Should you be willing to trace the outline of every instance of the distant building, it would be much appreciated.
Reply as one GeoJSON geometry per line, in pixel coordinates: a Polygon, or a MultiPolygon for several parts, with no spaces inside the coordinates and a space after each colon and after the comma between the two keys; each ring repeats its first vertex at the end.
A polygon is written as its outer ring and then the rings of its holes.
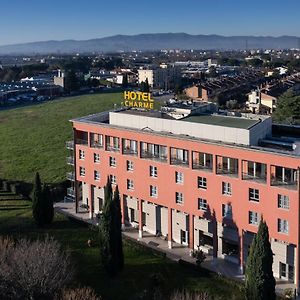
{"type": "Polygon", "coordinates": [[[61,86],[63,89],[65,86],[65,73],[63,71],[59,70],[58,71],[58,75],[56,76],[54,76],[54,85],[61,86]]]}
{"type": "Polygon", "coordinates": [[[138,83],[141,84],[141,83],[146,81],[147,78],[149,84],[152,88],[159,89],[167,90],[175,88],[177,84],[179,84],[181,80],[181,68],[177,66],[164,64],[162,64],[158,67],[155,67],[151,69],[139,69],[138,72],[138,83]]]}

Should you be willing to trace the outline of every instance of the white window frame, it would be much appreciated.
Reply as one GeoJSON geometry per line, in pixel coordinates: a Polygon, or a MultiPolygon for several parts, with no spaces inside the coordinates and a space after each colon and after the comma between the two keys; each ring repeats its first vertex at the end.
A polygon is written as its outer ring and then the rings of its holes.
{"type": "Polygon", "coordinates": [[[278,208],[285,209],[287,209],[287,211],[290,207],[289,196],[280,194],[278,194],[278,208]]]}
{"type": "Polygon", "coordinates": [[[278,219],[278,232],[281,233],[288,234],[289,232],[289,224],[288,220],[282,219],[278,219]]]}
{"type": "Polygon", "coordinates": [[[94,153],[94,163],[100,163],[100,154],[98,153],[94,153]]]}
{"type": "Polygon", "coordinates": [[[110,179],[111,183],[112,184],[116,185],[117,184],[117,180],[116,175],[110,175],[110,179]]]}
{"type": "Polygon", "coordinates": [[[127,167],[127,171],[133,171],[134,169],[134,165],[133,161],[127,160],[126,165],[127,167]]]}
{"type": "Polygon", "coordinates": [[[175,174],[175,182],[178,184],[183,184],[184,182],[184,174],[181,172],[176,171],[175,174]]]}
{"type": "Polygon", "coordinates": [[[96,170],[94,170],[94,180],[96,181],[100,181],[100,172],[96,170]]]}
{"type": "Polygon", "coordinates": [[[84,167],[80,167],[79,170],[79,172],[80,176],[84,177],[86,173],[86,171],[84,167]]]}
{"type": "Polygon", "coordinates": [[[227,182],[222,182],[222,194],[224,195],[231,196],[232,194],[232,188],[231,183],[227,182]]]}
{"type": "Polygon", "coordinates": [[[157,198],[158,196],[158,191],[157,186],[150,185],[150,196],[154,198],[157,198]]]}
{"type": "Polygon", "coordinates": [[[198,198],[198,209],[203,211],[207,211],[207,205],[208,207],[207,200],[202,198],[198,198]]]}
{"type": "Polygon", "coordinates": [[[110,167],[116,167],[117,163],[116,165],[116,158],[112,156],[110,156],[109,159],[109,163],[110,167]]]}
{"type": "Polygon", "coordinates": [[[198,176],[197,182],[198,180],[198,188],[205,189],[207,189],[207,178],[205,177],[198,176]]]}
{"type": "Polygon", "coordinates": [[[85,158],[85,151],[80,149],[79,150],[79,158],[80,160],[84,160],[85,158]]]}
{"type": "Polygon", "coordinates": [[[260,194],[259,189],[251,188],[249,188],[249,201],[253,201],[258,202],[260,201],[260,194]]]}
{"type": "Polygon", "coordinates": [[[150,177],[157,178],[158,176],[158,171],[156,166],[150,166],[150,177]]]}
{"type": "Polygon", "coordinates": [[[258,226],[260,220],[260,216],[259,213],[253,211],[249,211],[249,224],[253,225],[258,226]]]}
{"type": "Polygon", "coordinates": [[[182,205],[184,202],[184,197],[182,192],[176,192],[175,195],[175,200],[176,204],[178,204],[182,205]]]}
{"type": "Polygon", "coordinates": [[[127,189],[130,190],[134,190],[134,183],[132,179],[127,179],[127,189]]]}

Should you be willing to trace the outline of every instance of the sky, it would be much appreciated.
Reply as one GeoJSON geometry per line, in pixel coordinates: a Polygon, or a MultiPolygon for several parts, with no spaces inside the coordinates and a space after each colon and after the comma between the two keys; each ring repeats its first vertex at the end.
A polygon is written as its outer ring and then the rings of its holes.
{"type": "Polygon", "coordinates": [[[174,32],[183,32],[193,34],[217,34],[229,36],[234,35],[276,36],[287,35],[300,36],[300,0],[179,0],[89,0],[3,0],[0,7],[1,11],[0,22],[0,45],[39,41],[72,39],[83,40],[121,34],[157,33],[174,32]]]}

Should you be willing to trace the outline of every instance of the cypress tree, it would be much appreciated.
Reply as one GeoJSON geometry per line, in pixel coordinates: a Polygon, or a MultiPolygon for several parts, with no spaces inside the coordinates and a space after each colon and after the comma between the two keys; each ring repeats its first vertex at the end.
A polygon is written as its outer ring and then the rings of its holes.
{"type": "Polygon", "coordinates": [[[115,189],[113,201],[115,210],[115,231],[114,236],[116,243],[116,250],[115,248],[118,270],[120,271],[123,269],[124,265],[123,245],[122,242],[122,217],[121,213],[120,196],[118,186],[116,186],[116,191],[115,189]]]}
{"type": "Polygon", "coordinates": [[[100,238],[100,246],[101,258],[102,264],[107,273],[112,277],[117,274],[117,262],[115,252],[116,254],[116,244],[114,236],[115,230],[114,221],[115,223],[115,218],[114,214],[115,210],[114,208],[114,204],[112,200],[112,191],[110,179],[108,177],[107,183],[104,190],[105,194],[105,201],[101,220],[100,225],[100,234],[99,232],[100,238]]]}
{"type": "Polygon", "coordinates": [[[271,249],[271,245],[269,239],[269,234],[268,227],[265,221],[261,220],[257,233],[253,240],[250,250],[250,253],[247,262],[245,277],[245,288],[246,296],[245,294],[247,300],[276,300],[275,287],[276,283],[274,278],[272,269],[273,259],[273,254],[271,249]]]}
{"type": "Polygon", "coordinates": [[[43,200],[42,202],[43,196],[42,185],[39,173],[37,171],[35,178],[34,189],[33,194],[33,198],[32,207],[33,217],[38,226],[43,226],[44,224],[43,204],[43,200]]]}

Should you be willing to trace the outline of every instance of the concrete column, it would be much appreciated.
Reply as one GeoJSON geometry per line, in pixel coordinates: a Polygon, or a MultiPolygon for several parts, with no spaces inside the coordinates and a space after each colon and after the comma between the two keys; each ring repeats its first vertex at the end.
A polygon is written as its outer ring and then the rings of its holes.
{"type": "Polygon", "coordinates": [[[142,221],[143,212],[142,207],[143,209],[142,200],[140,200],[142,199],[138,200],[138,206],[139,222],[139,238],[142,238],[143,236],[143,219],[142,221]]]}
{"type": "Polygon", "coordinates": [[[189,216],[189,247],[190,249],[194,249],[194,217],[191,213],[189,216]]]}
{"type": "Polygon", "coordinates": [[[216,220],[212,220],[213,224],[213,258],[217,258],[218,256],[218,237],[217,222],[216,220]]]}
{"type": "Polygon", "coordinates": [[[91,185],[89,185],[89,197],[88,201],[89,209],[89,216],[91,220],[93,217],[93,212],[94,208],[93,207],[93,186],[91,185]]]}
{"type": "Polygon", "coordinates": [[[244,248],[244,230],[239,230],[239,245],[240,257],[239,261],[240,267],[240,271],[242,275],[244,272],[244,252],[243,254],[244,248]]]}
{"type": "Polygon", "coordinates": [[[169,249],[172,249],[172,209],[170,208],[168,208],[168,245],[169,249]]]}
{"type": "Polygon", "coordinates": [[[242,163],[242,159],[238,159],[238,177],[241,181],[242,179],[243,167],[242,163]]]}

